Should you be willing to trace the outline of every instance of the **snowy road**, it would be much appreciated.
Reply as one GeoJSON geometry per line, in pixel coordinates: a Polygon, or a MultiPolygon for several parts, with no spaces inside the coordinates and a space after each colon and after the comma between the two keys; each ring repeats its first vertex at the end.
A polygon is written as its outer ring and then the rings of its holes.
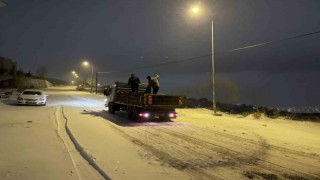
{"type": "Polygon", "coordinates": [[[124,113],[109,114],[103,106],[103,96],[81,92],[62,90],[47,90],[48,95],[48,106],[44,107],[15,106],[7,102],[0,102],[0,179],[99,179],[103,178],[122,179],[248,179],[320,179],[320,123],[263,118],[255,119],[251,116],[245,117],[225,114],[221,117],[211,116],[212,112],[205,109],[178,109],[179,118],[171,122],[149,122],[139,123],[128,121],[124,113]],[[81,154],[75,150],[74,142],[81,154]],[[67,122],[67,132],[64,126],[67,122]],[[73,143],[69,140],[71,135],[73,143]]]}

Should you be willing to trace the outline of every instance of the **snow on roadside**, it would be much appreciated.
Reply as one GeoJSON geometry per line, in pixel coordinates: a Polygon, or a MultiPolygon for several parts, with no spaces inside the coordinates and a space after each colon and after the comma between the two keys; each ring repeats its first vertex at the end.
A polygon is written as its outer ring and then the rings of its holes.
{"type": "MultiPolygon", "coordinates": [[[[243,136],[243,133],[259,134],[267,139],[269,143],[273,143],[278,146],[282,147],[286,147],[291,146],[296,149],[306,151],[304,152],[316,153],[320,155],[320,137],[318,133],[320,129],[320,123],[305,121],[297,121],[282,119],[281,118],[273,119],[263,116],[259,119],[256,119],[251,115],[244,117],[240,115],[227,114],[223,113],[222,117],[217,117],[212,115],[212,111],[207,109],[203,109],[178,109],[179,117],[179,121],[189,123],[195,126],[203,127],[208,128],[213,128],[218,131],[233,135],[239,136],[243,136]]],[[[250,138],[254,139],[254,136],[246,136],[246,138],[250,138]]]]}
{"type": "Polygon", "coordinates": [[[19,179],[71,179],[77,179],[73,165],[63,144],[58,137],[56,133],[56,126],[54,113],[55,109],[51,107],[16,106],[13,104],[4,104],[0,103],[0,179],[12,180],[19,179]]]}

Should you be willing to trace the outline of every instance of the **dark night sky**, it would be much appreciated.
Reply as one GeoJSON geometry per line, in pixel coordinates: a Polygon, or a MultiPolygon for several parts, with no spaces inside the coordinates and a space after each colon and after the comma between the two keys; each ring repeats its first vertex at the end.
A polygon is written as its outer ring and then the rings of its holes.
{"type": "Polygon", "coordinates": [[[90,69],[81,66],[81,61],[86,58],[94,65],[96,71],[116,71],[118,72],[103,75],[98,82],[104,85],[109,84],[116,80],[126,81],[131,73],[137,74],[142,81],[146,82],[145,76],[159,74],[161,79],[161,91],[166,93],[175,92],[197,97],[206,97],[211,98],[211,56],[202,57],[211,53],[211,20],[213,16],[215,23],[215,61],[217,96],[217,101],[273,106],[320,106],[320,34],[312,35],[240,51],[228,52],[232,49],[269,41],[275,41],[288,37],[314,32],[320,30],[320,0],[205,0],[201,1],[181,0],[67,0],[63,1],[49,0],[7,0],[8,6],[0,9],[0,55],[12,59],[18,63],[18,68],[34,72],[40,66],[45,66],[49,69],[48,76],[71,81],[72,77],[70,72],[74,70],[78,71],[80,76],[85,78],[90,75],[90,69]],[[200,16],[195,16],[190,14],[190,7],[198,2],[203,8],[200,16]],[[156,64],[165,64],[149,68],[138,68],[156,64]],[[201,57],[189,61],[182,61],[193,57],[201,57]],[[183,60],[179,63],[169,64],[179,60],[183,60]]]}

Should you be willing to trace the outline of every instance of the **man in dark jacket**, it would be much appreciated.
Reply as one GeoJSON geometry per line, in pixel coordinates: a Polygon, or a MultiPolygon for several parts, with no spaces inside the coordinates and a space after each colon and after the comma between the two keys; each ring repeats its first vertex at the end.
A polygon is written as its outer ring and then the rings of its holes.
{"type": "Polygon", "coordinates": [[[140,83],[140,79],[133,74],[131,74],[131,76],[128,81],[128,84],[131,88],[132,92],[138,92],[139,85],[140,83]]]}
{"type": "Polygon", "coordinates": [[[159,75],[154,76],[156,77],[151,77],[149,76],[147,77],[148,81],[148,86],[146,90],[146,93],[151,93],[151,87],[153,90],[153,94],[157,94],[158,91],[160,87],[159,80],[159,75]]]}

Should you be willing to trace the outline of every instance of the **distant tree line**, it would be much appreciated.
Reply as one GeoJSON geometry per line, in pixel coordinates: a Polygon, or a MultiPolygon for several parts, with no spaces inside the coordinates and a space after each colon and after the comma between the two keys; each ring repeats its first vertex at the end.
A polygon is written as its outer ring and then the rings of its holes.
{"type": "MultiPolygon", "coordinates": [[[[29,88],[33,88],[35,87],[31,84],[28,84],[28,82],[32,82],[29,80],[34,79],[41,79],[49,81],[51,84],[56,85],[67,85],[68,83],[62,80],[55,79],[46,77],[47,75],[48,70],[47,69],[45,66],[39,66],[36,70],[36,75],[34,75],[31,71],[27,71],[27,72],[21,69],[17,70],[14,74],[13,72],[10,78],[5,78],[4,80],[0,81],[0,88],[15,88],[22,89],[29,88]]],[[[0,69],[0,75],[7,73],[7,71],[3,69],[0,69]]]]}
{"type": "Polygon", "coordinates": [[[38,76],[33,75],[31,71],[25,72],[21,69],[20,69],[16,72],[16,76],[21,77],[30,77],[41,78],[41,79],[45,78],[45,77],[47,74],[47,68],[45,66],[41,66],[37,68],[36,71],[36,75],[38,76]]]}
{"type": "Polygon", "coordinates": [[[33,75],[31,71],[25,72],[21,69],[20,69],[16,72],[16,76],[21,77],[32,77],[33,75]]]}

